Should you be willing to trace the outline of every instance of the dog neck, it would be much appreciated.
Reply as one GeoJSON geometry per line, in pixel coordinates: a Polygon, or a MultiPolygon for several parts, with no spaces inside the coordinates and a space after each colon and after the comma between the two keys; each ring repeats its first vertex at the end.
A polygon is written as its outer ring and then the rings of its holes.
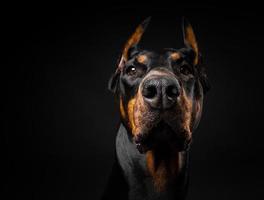
{"type": "Polygon", "coordinates": [[[154,150],[148,151],[144,154],[140,154],[136,147],[136,145],[130,137],[125,127],[121,123],[116,140],[116,148],[117,158],[129,187],[129,199],[131,200],[138,199],[136,200],[147,199],[184,199],[186,192],[188,177],[187,169],[188,153],[187,151],[181,152],[174,151],[170,152],[166,152],[166,157],[162,150],[154,150]]]}

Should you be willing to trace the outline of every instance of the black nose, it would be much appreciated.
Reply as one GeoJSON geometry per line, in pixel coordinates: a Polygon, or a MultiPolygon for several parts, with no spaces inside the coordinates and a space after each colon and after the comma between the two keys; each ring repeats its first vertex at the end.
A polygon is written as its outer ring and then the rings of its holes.
{"type": "Polygon", "coordinates": [[[147,102],[151,107],[159,109],[167,109],[173,106],[177,99],[180,93],[179,90],[179,85],[178,81],[174,78],[166,77],[156,77],[146,80],[143,84],[142,95],[143,95],[145,102],[147,102]]]}

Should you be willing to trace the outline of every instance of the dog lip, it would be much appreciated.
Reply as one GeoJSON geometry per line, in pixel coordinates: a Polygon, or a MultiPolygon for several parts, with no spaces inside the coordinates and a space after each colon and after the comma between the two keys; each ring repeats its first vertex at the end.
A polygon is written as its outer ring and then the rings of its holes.
{"type": "Polygon", "coordinates": [[[148,133],[140,133],[136,136],[135,136],[134,140],[136,147],[141,154],[145,153],[149,150],[157,148],[159,148],[162,146],[171,148],[175,149],[180,152],[183,151],[187,151],[190,147],[192,141],[190,137],[190,139],[185,138],[184,135],[186,135],[185,131],[180,132],[177,134],[174,129],[171,128],[169,124],[166,123],[166,121],[162,120],[154,126],[153,127],[148,133]]]}

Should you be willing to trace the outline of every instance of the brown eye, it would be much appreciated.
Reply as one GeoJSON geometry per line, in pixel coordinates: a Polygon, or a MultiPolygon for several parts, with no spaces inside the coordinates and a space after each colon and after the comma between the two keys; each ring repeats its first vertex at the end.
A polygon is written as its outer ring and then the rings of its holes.
{"type": "Polygon", "coordinates": [[[140,76],[144,75],[145,71],[146,71],[146,67],[144,66],[138,65],[140,66],[129,66],[126,70],[126,74],[128,74],[129,76],[138,77],[142,77],[140,76]]]}
{"type": "Polygon", "coordinates": [[[180,72],[181,74],[188,75],[192,73],[190,67],[186,65],[182,65],[180,68],[180,72]]]}
{"type": "Polygon", "coordinates": [[[135,66],[129,66],[126,71],[126,72],[129,76],[133,76],[136,75],[137,71],[135,66]]]}

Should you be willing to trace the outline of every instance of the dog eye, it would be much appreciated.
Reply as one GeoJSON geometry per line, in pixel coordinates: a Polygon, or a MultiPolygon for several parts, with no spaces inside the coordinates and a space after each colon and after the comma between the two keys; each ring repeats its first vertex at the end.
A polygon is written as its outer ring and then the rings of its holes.
{"type": "Polygon", "coordinates": [[[126,69],[126,73],[130,76],[140,76],[144,74],[145,70],[146,69],[142,66],[130,66],[126,69]]]}
{"type": "Polygon", "coordinates": [[[126,73],[130,76],[136,75],[137,71],[135,66],[129,66],[126,71],[126,73]]]}
{"type": "Polygon", "coordinates": [[[189,66],[185,65],[181,65],[183,66],[180,66],[180,73],[186,75],[188,75],[192,73],[192,72],[189,66]]]}

